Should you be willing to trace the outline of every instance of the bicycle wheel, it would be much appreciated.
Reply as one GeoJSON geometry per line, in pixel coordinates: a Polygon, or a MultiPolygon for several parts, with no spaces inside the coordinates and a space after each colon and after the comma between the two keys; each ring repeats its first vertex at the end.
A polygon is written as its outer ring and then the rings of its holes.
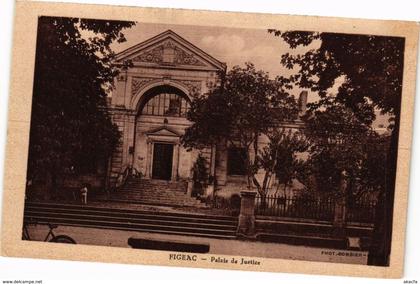
{"type": "Polygon", "coordinates": [[[70,237],[65,235],[59,235],[57,236],[56,236],[49,241],[50,242],[63,243],[76,244],[76,241],[70,237]]]}
{"type": "Polygon", "coordinates": [[[30,240],[30,238],[28,230],[26,226],[25,224],[22,230],[22,240],[30,240]]]}

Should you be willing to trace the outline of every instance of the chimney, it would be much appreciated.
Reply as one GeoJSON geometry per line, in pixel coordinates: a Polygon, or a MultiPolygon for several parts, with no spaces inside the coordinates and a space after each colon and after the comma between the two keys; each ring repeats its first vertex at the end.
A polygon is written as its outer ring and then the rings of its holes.
{"type": "Polygon", "coordinates": [[[308,92],[309,91],[302,91],[299,96],[298,104],[299,110],[299,115],[304,115],[306,111],[307,102],[308,92]]]}

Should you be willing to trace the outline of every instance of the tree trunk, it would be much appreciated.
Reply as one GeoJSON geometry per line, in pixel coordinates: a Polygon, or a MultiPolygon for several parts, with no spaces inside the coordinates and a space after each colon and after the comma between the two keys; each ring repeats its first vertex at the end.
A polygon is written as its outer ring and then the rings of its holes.
{"type": "Polygon", "coordinates": [[[398,142],[400,122],[400,104],[395,109],[395,127],[392,132],[390,145],[387,157],[387,164],[385,176],[386,180],[385,185],[386,186],[379,198],[375,213],[375,221],[372,242],[372,244],[369,250],[368,261],[368,265],[389,266],[389,257],[391,250],[393,215],[394,201],[395,189],[396,171],[398,152],[398,142]]]}
{"type": "Polygon", "coordinates": [[[264,210],[267,208],[267,195],[266,193],[262,193],[262,195],[260,192],[261,203],[260,207],[264,210]]]}
{"type": "Polygon", "coordinates": [[[284,185],[283,189],[284,193],[284,196],[287,197],[287,191],[286,190],[287,186],[287,182],[285,182],[284,185]]]}
{"type": "Polygon", "coordinates": [[[248,147],[246,150],[246,155],[247,173],[247,185],[249,190],[252,186],[252,176],[253,178],[252,169],[252,165],[250,160],[249,149],[248,147]]]}

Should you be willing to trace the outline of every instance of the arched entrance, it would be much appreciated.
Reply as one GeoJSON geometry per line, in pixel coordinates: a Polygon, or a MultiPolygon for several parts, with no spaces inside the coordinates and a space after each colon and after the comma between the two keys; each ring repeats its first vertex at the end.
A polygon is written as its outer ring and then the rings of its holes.
{"type": "Polygon", "coordinates": [[[167,117],[185,117],[188,110],[190,101],[187,95],[180,89],[170,85],[161,85],[152,88],[148,90],[143,94],[142,98],[139,102],[138,115],[149,115],[167,117]]]}
{"type": "Polygon", "coordinates": [[[180,138],[190,123],[186,118],[186,114],[190,106],[190,102],[188,97],[181,89],[168,85],[161,85],[152,88],[145,92],[139,102],[138,110],[135,122],[134,145],[135,145],[134,166],[140,170],[147,178],[163,180],[177,180],[181,177],[188,177],[189,174],[185,167],[190,167],[189,158],[190,154],[180,153],[181,151],[185,151],[180,145],[180,138]]]}

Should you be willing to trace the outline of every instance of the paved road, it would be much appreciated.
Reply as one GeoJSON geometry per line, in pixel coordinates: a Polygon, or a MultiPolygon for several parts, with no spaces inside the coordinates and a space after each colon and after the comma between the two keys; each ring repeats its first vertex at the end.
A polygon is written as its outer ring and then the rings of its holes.
{"type": "MultiPolygon", "coordinates": [[[[356,264],[367,264],[367,252],[354,252],[343,250],[327,249],[272,243],[268,243],[234,240],[224,240],[207,238],[148,233],[103,229],[63,226],[60,226],[54,230],[55,235],[64,234],[71,236],[78,244],[110,246],[115,247],[130,247],[127,243],[128,238],[132,237],[143,238],[155,238],[169,240],[206,243],[210,244],[210,249],[209,253],[213,254],[245,256],[302,260],[356,264]]],[[[43,241],[48,231],[48,227],[43,225],[28,225],[31,239],[36,240],[43,241]]]]}

